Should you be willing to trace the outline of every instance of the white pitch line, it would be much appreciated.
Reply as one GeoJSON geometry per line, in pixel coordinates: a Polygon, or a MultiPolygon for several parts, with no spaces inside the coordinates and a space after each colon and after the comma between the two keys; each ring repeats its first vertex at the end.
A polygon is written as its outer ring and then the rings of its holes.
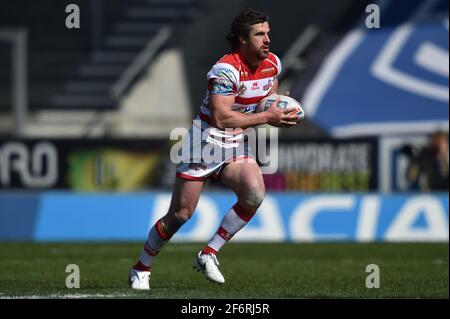
{"type": "Polygon", "coordinates": [[[39,295],[6,295],[0,294],[0,299],[56,299],[54,298],[61,299],[69,299],[92,298],[113,298],[130,297],[134,295],[130,294],[61,294],[39,295]]]}

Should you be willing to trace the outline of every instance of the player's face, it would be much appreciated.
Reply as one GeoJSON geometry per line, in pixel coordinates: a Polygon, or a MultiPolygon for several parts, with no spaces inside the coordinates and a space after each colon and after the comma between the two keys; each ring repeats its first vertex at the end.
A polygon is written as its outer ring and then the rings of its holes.
{"type": "Polygon", "coordinates": [[[246,42],[247,50],[258,59],[263,60],[268,57],[269,52],[269,48],[270,40],[269,36],[270,28],[268,22],[252,25],[249,33],[249,37],[246,42]]]}

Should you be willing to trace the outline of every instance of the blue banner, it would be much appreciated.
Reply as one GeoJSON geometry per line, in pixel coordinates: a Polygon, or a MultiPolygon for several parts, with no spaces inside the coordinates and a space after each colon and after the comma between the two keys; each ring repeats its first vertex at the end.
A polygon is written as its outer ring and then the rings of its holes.
{"type": "MultiPolygon", "coordinates": [[[[449,241],[448,216],[449,209],[448,194],[405,195],[351,194],[327,194],[305,195],[297,193],[277,194],[267,194],[263,204],[254,217],[232,240],[236,241],[293,242],[342,241],[449,241]]],[[[158,218],[165,214],[169,206],[171,195],[167,193],[87,194],[79,194],[67,192],[50,192],[39,195],[20,198],[13,194],[0,194],[0,240],[69,241],[145,241],[148,230],[158,218]]],[[[232,193],[221,193],[207,192],[202,195],[194,215],[173,238],[174,241],[206,241],[214,234],[223,217],[236,200],[232,193]]]]}

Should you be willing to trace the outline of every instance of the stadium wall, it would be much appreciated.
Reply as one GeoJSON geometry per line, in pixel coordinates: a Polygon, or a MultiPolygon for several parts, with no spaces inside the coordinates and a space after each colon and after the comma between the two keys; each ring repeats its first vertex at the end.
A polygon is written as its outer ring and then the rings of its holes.
{"type": "MultiPolygon", "coordinates": [[[[408,241],[439,241],[448,242],[449,234],[448,222],[449,210],[448,193],[389,195],[367,194],[325,194],[306,195],[299,193],[270,193],[249,225],[236,235],[232,241],[293,242],[342,241],[358,242],[385,241],[395,242],[408,241]]],[[[52,241],[141,241],[145,239],[150,226],[167,211],[171,194],[156,192],[128,193],[82,193],[64,192],[20,193],[9,192],[0,194],[0,240],[45,242],[52,241]]],[[[207,241],[214,232],[227,210],[235,203],[235,195],[227,192],[207,192],[202,195],[195,214],[174,237],[175,242],[207,241]]]]}

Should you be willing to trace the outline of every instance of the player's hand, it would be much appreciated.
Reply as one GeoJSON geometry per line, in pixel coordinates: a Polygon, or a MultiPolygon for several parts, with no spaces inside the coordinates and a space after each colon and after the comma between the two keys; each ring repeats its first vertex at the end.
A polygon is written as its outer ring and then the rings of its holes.
{"type": "MultiPolygon", "coordinates": [[[[269,123],[271,125],[277,127],[290,127],[298,124],[298,118],[295,118],[294,123],[291,118],[288,119],[287,120],[285,119],[279,120],[279,122],[269,123]]],[[[290,112],[294,110],[294,108],[289,108],[291,109],[284,110],[285,114],[289,114],[290,112]]],[[[289,96],[290,95],[290,91],[286,91],[284,94],[285,96],[289,96]]],[[[273,104],[276,105],[277,102],[273,104]]]]}
{"type": "MultiPolygon", "coordinates": [[[[295,123],[291,122],[284,122],[280,124],[282,125],[276,125],[274,126],[283,127],[291,127],[298,124],[298,118],[296,118],[295,123]]],[[[290,96],[290,91],[287,91],[283,94],[286,96],[290,96]]],[[[290,110],[294,110],[292,107],[290,110]]],[[[289,111],[288,112],[289,114],[289,111]]]]}
{"type": "Polygon", "coordinates": [[[295,122],[288,120],[290,121],[282,120],[276,123],[269,123],[270,125],[278,127],[283,127],[288,128],[294,126],[298,124],[297,119],[297,117],[295,122]]]}
{"type": "Polygon", "coordinates": [[[283,110],[278,109],[277,106],[279,99],[277,99],[278,100],[274,101],[267,110],[268,118],[269,116],[268,124],[275,126],[291,127],[292,126],[296,125],[298,120],[297,116],[294,114],[289,114],[297,109],[293,108],[290,108],[283,110]]]}
{"type": "Polygon", "coordinates": [[[288,128],[294,126],[298,124],[297,120],[297,116],[295,122],[289,121],[287,121],[283,120],[278,123],[271,124],[271,125],[279,127],[284,127],[288,128]]]}

